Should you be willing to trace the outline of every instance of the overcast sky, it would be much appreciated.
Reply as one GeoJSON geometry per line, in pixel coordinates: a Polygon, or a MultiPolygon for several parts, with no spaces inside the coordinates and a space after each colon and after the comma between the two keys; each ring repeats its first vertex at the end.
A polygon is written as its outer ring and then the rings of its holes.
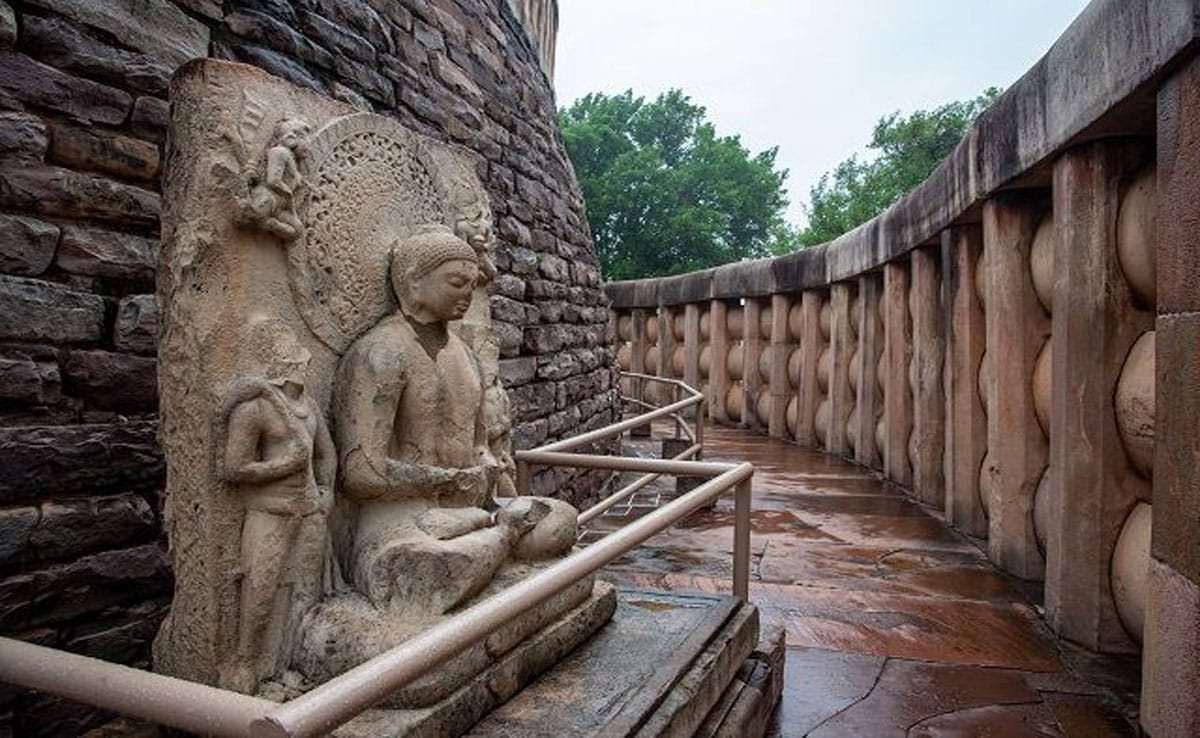
{"type": "Polygon", "coordinates": [[[1087,4],[1086,0],[660,0],[561,0],[555,78],[558,105],[562,107],[590,91],[617,93],[632,88],[636,94],[651,97],[677,86],[708,111],[720,134],[739,134],[752,153],[778,145],[777,165],[789,170],[790,221],[803,223],[802,204],[819,176],[853,153],[864,151],[877,119],[893,111],[909,112],[975,96],[990,85],[1009,87],[1043,54],[1087,4]]]}

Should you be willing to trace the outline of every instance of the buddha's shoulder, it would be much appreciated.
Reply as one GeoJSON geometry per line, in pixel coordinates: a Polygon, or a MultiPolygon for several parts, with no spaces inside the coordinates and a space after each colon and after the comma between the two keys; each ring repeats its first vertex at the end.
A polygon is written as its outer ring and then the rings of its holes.
{"type": "Polygon", "coordinates": [[[362,367],[377,371],[402,367],[405,363],[404,356],[413,340],[412,333],[403,319],[389,316],[378,323],[353,342],[341,359],[343,365],[349,364],[351,368],[362,367]]]}

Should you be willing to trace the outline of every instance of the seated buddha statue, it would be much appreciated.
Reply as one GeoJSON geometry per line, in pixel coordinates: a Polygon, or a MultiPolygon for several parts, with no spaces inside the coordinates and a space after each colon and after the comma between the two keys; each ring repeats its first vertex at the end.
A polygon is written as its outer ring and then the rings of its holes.
{"type": "Polygon", "coordinates": [[[378,609],[399,616],[420,618],[447,613],[483,591],[504,563],[514,558],[537,559],[565,555],[575,543],[577,511],[568,504],[548,498],[510,498],[506,506],[493,499],[498,465],[488,446],[482,374],[476,356],[450,326],[467,312],[480,271],[476,251],[447,227],[428,226],[393,246],[389,278],[400,308],[356,340],[342,358],[335,387],[334,428],[340,463],[340,497],[353,503],[347,545],[342,546],[342,567],[350,583],[378,609]]]}

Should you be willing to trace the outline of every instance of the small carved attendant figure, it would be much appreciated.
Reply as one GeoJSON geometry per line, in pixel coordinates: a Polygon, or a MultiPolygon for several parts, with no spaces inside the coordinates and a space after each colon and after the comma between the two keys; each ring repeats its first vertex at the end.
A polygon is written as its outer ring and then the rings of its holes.
{"type": "Polygon", "coordinates": [[[503,510],[496,510],[492,497],[498,464],[489,448],[484,412],[484,388],[476,356],[448,324],[467,312],[479,274],[476,252],[445,226],[431,226],[396,244],[391,257],[391,280],[401,308],[358,339],[342,359],[334,417],[341,462],[341,493],[358,504],[351,548],[343,552],[349,577],[376,607],[403,616],[427,617],[445,614],[481,591],[508,559],[563,555],[575,543],[575,511],[567,503],[543,498],[517,498],[503,510]]]}
{"type": "Polygon", "coordinates": [[[476,200],[463,206],[462,210],[455,222],[454,233],[468,243],[476,253],[480,275],[479,284],[485,286],[493,281],[497,275],[496,267],[491,260],[489,248],[493,237],[493,225],[490,211],[484,202],[476,200]]]}
{"type": "Polygon", "coordinates": [[[221,476],[236,485],[245,510],[241,533],[241,584],[236,646],[230,659],[221,667],[221,686],[252,694],[262,679],[277,673],[288,662],[287,642],[306,606],[314,603],[321,593],[329,562],[326,519],[331,505],[331,488],[335,474],[335,452],[321,413],[305,390],[304,379],[310,355],[283,321],[260,316],[252,319],[249,332],[250,348],[256,355],[261,375],[245,377],[232,385],[222,405],[219,421],[225,436],[219,464],[221,476]]]}
{"type": "Polygon", "coordinates": [[[295,211],[295,200],[302,184],[299,163],[306,153],[305,139],[310,131],[309,125],[301,119],[289,117],[280,121],[276,127],[272,145],[264,154],[263,167],[251,178],[249,198],[245,205],[244,217],[251,223],[266,230],[285,241],[292,241],[299,235],[303,227],[295,211]]]}

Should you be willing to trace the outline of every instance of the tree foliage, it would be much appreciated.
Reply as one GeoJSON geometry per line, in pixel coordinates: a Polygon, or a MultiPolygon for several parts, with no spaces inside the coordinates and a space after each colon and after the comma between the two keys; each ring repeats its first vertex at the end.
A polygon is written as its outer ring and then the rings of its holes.
{"type": "Polygon", "coordinates": [[[904,118],[897,111],[880,119],[876,124],[869,148],[878,153],[872,160],[864,161],[855,156],[850,157],[822,176],[810,191],[810,201],[805,207],[810,223],[799,233],[798,241],[805,246],[826,242],[871,219],[926,179],[943,159],[952,152],[978,115],[990,105],[1001,92],[992,86],[972,100],[952,102],[930,110],[919,110],[904,118]]]}
{"type": "Polygon", "coordinates": [[[648,102],[629,91],[615,95],[589,93],[558,113],[564,142],[582,188],[590,224],[605,278],[615,280],[675,274],[770,254],[773,240],[788,230],[781,217],[787,202],[783,187],[786,171],[775,170],[776,148],[751,155],[736,136],[718,136],[703,107],[694,104],[679,90],[671,90],[648,102]]]}

